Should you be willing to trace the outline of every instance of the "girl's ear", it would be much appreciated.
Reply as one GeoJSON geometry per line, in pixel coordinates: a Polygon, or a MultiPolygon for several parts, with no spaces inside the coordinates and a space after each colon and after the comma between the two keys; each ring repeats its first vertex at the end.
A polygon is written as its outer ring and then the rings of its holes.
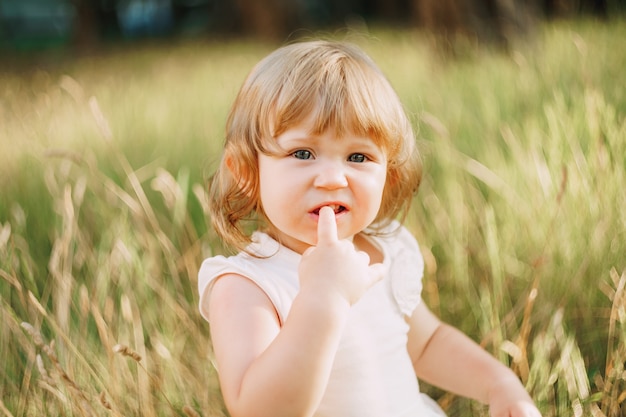
{"type": "Polygon", "coordinates": [[[224,159],[223,163],[228,170],[232,178],[233,182],[237,184],[238,190],[249,197],[253,194],[254,182],[254,174],[250,166],[239,158],[235,157],[232,153],[227,151],[224,155],[224,159]]]}
{"type": "Polygon", "coordinates": [[[224,156],[224,163],[226,167],[230,173],[234,178],[239,178],[241,177],[240,172],[240,168],[233,157],[230,153],[226,153],[224,156]]]}
{"type": "Polygon", "coordinates": [[[243,168],[241,163],[230,153],[226,153],[224,156],[224,163],[226,167],[231,175],[235,183],[236,183],[240,190],[246,189],[246,184],[248,181],[246,180],[247,176],[245,172],[243,172],[244,168],[243,168]]]}

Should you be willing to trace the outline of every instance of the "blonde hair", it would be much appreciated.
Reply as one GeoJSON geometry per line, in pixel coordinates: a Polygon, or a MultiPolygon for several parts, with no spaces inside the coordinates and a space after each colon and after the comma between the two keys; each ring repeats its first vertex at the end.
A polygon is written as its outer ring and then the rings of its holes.
{"type": "Polygon", "coordinates": [[[383,227],[399,215],[405,216],[421,179],[421,167],[411,124],[396,93],[375,63],[359,48],[348,43],[318,40],[291,44],[277,49],[258,63],[245,80],[232,106],[227,120],[224,151],[220,165],[210,181],[209,189],[210,199],[209,213],[213,227],[226,244],[243,251],[250,242],[250,237],[243,226],[246,220],[259,221],[265,217],[260,203],[258,154],[274,154],[278,151],[274,138],[313,115],[313,134],[321,134],[331,127],[339,138],[346,133],[368,136],[385,151],[388,159],[388,171],[380,209],[372,227],[383,227]]]}

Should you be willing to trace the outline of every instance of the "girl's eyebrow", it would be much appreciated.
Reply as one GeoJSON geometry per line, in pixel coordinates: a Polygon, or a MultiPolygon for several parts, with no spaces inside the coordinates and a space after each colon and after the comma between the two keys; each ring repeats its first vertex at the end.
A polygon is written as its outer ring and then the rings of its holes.
{"type": "Polygon", "coordinates": [[[285,135],[280,135],[277,139],[277,143],[282,146],[287,145],[293,146],[295,145],[297,146],[307,144],[309,145],[318,142],[317,136],[305,133],[306,132],[299,132],[292,135],[283,136],[285,135]]]}
{"type": "Polygon", "coordinates": [[[372,138],[366,137],[356,136],[352,136],[352,141],[359,145],[370,146],[374,147],[379,148],[379,145],[376,144],[372,138]]]}

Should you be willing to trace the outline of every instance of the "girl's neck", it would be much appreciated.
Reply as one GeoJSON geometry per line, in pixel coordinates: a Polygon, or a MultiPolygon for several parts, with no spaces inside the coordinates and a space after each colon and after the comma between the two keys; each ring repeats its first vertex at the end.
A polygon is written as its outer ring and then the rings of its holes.
{"type": "Polygon", "coordinates": [[[360,233],[354,236],[353,243],[356,249],[363,252],[367,253],[370,258],[370,264],[379,263],[383,263],[384,257],[382,252],[364,233],[360,233]]]}

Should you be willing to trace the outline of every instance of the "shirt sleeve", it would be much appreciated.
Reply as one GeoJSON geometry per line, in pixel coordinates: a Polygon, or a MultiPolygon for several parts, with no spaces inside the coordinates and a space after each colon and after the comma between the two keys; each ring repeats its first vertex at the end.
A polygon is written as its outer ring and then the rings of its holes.
{"type": "Polygon", "coordinates": [[[216,278],[227,273],[236,272],[243,275],[243,271],[238,271],[232,268],[226,257],[220,256],[206,259],[202,264],[198,274],[199,307],[200,312],[203,318],[208,321],[208,301],[211,289],[216,278]]]}
{"type": "Polygon", "coordinates": [[[216,279],[226,274],[233,273],[246,277],[258,286],[266,295],[275,308],[281,322],[284,323],[291,307],[292,302],[299,289],[299,283],[297,275],[297,265],[299,261],[299,255],[288,256],[281,252],[269,258],[255,258],[242,253],[232,257],[217,256],[206,259],[202,264],[198,274],[199,308],[202,317],[208,321],[208,308],[211,289],[216,279]]]}
{"type": "Polygon", "coordinates": [[[411,316],[414,310],[421,301],[423,271],[424,269],[424,261],[417,241],[409,231],[404,227],[400,227],[398,234],[394,236],[395,241],[393,245],[394,249],[392,262],[390,266],[390,285],[392,294],[401,312],[407,316],[411,316]]]}

